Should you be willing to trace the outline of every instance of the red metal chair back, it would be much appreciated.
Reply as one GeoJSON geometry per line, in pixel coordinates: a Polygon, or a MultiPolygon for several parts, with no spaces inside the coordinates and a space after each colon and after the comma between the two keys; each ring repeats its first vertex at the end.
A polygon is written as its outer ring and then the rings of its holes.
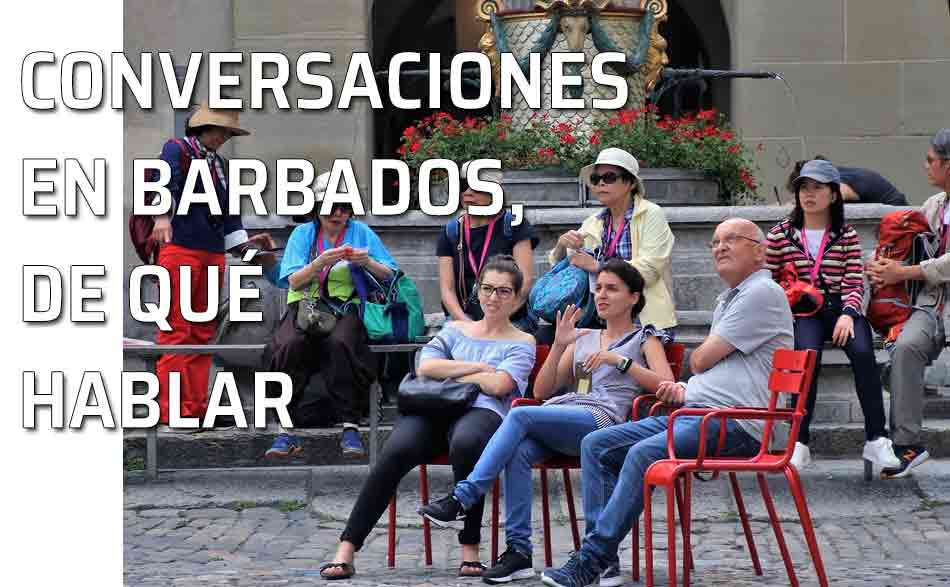
{"type": "Polygon", "coordinates": [[[685,345],[678,343],[668,343],[664,348],[667,360],[671,368],[675,381],[679,378],[682,372],[685,355],[685,345]]]}
{"type": "Polygon", "coordinates": [[[529,377],[529,386],[533,386],[535,379],[545,362],[550,352],[550,345],[538,344],[536,347],[536,359],[531,373],[529,377]]]}
{"type": "MultiPolygon", "coordinates": [[[[772,369],[769,379],[770,398],[768,408],[771,411],[787,409],[779,407],[779,398],[783,394],[797,395],[794,408],[789,408],[794,412],[784,457],[790,460],[798,436],[812,379],[817,362],[817,353],[813,350],[796,351],[787,349],[779,349],[774,352],[772,369]]],[[[767,420],[763,432],[763,454],[767,453],[775,420],[767,420]]]]}

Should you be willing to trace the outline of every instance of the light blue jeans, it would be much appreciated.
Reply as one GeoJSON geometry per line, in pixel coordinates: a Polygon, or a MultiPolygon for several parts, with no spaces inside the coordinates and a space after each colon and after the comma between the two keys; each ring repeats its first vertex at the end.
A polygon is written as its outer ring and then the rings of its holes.
{"type": "MultiPolygon", "coordinates": [[[[667,443],[668,418],[662,415],[599,430],[588,435],[582,442],[581,457],[583,481],[583,495],[586,529],[580,555],[583,562],[600,571],[616,561],[619,546],[643,511],[645,471],[653,462],[668,458],[667,443]]],[[[674,446],[677,457],[695,457],[698,452],[701,417],[677,417],[674,423],[674,446]]],[[[727,423],[726,440],[721,456],[752,456],[758,452],[761,444],[730,419],[727,423]]],[[[720,420],[709,420],[707,427],[707,454],[713,453],[717,448],[720,420]]]]}
{"type": "Polygon", "coordinates": [[[580,452],[582,438],[598,428],[594,416],[585,408],[555,405],[518,407],[510,411],[487,445],[470,475],[455,486],[454,495],[466,509],[485,495],[500,472],[504,469],[504,492],[506,508],[506,540],[508,547],[530,558],[532,554],[531,533],[532,493],[532,465],[559,454],[577,456],[580,452]]]}

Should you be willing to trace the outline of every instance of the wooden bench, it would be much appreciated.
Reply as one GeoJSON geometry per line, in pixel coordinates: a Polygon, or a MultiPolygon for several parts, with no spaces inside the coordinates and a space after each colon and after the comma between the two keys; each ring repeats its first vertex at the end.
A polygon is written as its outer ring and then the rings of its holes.
{"type": "MultiPolygon", "coordinates": [[[[228,356],[246,356],[250,353],[255,353],[262,357],[267,345],[261,344],[158,345],[154,344],[131,344],[125,343],[123,347],[124,358],[137,358],[145,361],[147,370],[155,372],[155,363],[163,354],[190,354],[211,355],[228,363],[228,356]]],[[[380,399],[382,395],[381,383],[377,380],[371,384],[369,401],[370,407],[370,425],[369,458],[371,466],[375,464],[379,446],[380,399]]],[[[156,479],[158,474],[158,443],[157,426],[146,430],[146,478],[156,479]]],[[[370,352],[381,354],[415,352],[424,346],[424,342],[385,345],[370,345],[370,352]]]]}

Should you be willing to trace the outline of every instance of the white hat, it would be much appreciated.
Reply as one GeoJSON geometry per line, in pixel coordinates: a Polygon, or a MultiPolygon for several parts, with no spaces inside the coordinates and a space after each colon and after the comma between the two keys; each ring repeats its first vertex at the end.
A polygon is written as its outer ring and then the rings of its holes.
{"type": "Polygon", "coordinates": [[[321,174],[316,178],[315,195],[315,202],[322,202],[329,183],[329,179],[331,175],[330,170],[321,174]]]}
{"type": "Polygon", "coordinates": [[[622,149],[610,147],[600,151],[595,162],[582,168],[579,175],[586,185],[591,186],[590,177],[597,165],[606,164],[617,166],[622,168],[629,172],[636,179],[639,189],[640,195],[645,195],[645,190],[639,174],[639,164],[636,158],[628,152],[622,149]]]}

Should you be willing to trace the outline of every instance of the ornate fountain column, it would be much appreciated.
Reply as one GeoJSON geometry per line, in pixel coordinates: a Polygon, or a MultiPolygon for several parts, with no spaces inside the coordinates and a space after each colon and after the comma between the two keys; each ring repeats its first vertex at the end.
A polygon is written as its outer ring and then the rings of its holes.
{"type": "MultiPolygon", "coordinates": [[[[667,19],[667,0],[476,0],[478,19],[486,23],[487,29],[480,41],[480,48],[492,61],[496,81],[499,77],[501,53],[512,53],[527,74],[529,53],[539,53],[542,57],[542,110],[548,113],[553,121],[574,123],[581,132],[589,131],[595,118],[611,116],[609,111],[595,111],[590,106],[592,98],[613,98],[613,89],[594,85],[590,65],[598,52],[623,52],[626,56],[626,63],[611,65],[615,72],[625,78],[629,89],[626,108],[640,108],[668,60],[665,52],[667,44],[658,31],[658,25],[667,19]],[[589,107],[577,110],[553,109],[551,102],[551,54],[556,52],[584,52],[586,60],[565,73],[582,76],[583,84],[570,90],[572,98],[583,98],[589,107]]],[[[515,88],[512,107],[508,112],[516,126],[526,127],[534,112],[515,88]]]]}

